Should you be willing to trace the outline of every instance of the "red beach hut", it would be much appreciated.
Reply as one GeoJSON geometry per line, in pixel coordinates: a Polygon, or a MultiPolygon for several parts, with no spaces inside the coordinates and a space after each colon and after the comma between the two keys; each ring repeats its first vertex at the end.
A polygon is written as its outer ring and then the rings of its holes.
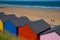
{"type": "Polygon", "coordinates": [[[25,25],[19,28],[18,29],[18,34],[19,38],[20,36],[26,39],[31,40],[39,40],[40,38],[40,33],[41,33],[49,29],[50,29],[50,25],[49,25],[43,20],[37,20],[39,21],[35,21],[25,25]]]}

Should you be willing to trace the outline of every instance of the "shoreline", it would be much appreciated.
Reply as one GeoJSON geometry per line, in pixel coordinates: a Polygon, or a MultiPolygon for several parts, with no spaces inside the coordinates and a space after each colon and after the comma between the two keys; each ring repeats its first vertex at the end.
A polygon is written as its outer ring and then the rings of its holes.
{"type": "Polygon", "coordinates": [[[16,5],[4,4],[0,4],[0,7],[13,7],[24,8],[30,8],[39,9],[50,10],[60,10],[60,7],[56,7],[44,6],[34,6],[22,5],[16,5]]]}
{"type": "Polygon", "coordinates": [[[3,6],[3,8],[0,8],[0,12],[5,12],[6,15],[13,14],[14,14],[19,17],[22,16],[23,13],[23,16],[27,16],[30,20],[34,21],[42,19],[44,19],[47,23],[56,25],[60,25],[60,10],[50,9],[52,10],[39,9],[35,8],[31,8],[19,7],[9,7],[5,6],[7,7],[3,6]],[[56,22],[52,22],[49,20],[54,19],[55,21],[56,22]]]}

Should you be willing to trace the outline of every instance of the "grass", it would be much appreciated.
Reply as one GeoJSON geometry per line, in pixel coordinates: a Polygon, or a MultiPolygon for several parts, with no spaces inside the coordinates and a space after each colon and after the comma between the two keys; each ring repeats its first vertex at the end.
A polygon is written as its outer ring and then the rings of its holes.
{"type": "Polygon", "coordinates": [[[11,34],[5,31],[6,32],[0,32],[0,40],[25,40],[23,38],[19,38],[14,35],[11,34]]]}

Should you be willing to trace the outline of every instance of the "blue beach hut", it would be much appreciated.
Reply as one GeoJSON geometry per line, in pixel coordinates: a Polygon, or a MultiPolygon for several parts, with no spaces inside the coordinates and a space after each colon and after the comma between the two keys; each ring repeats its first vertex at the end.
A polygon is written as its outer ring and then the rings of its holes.
{"type": "Polygon", "coordinates": [[[5,15],[2,13],[1,12],[0,19],[0,31],[2,31],[3,33],[4,29],[4,22],[8,20],[9,19],[14,18],[18,18],[13,14],[9,15],[5,15]]]}
{"type": "Polygon", "coordinates": [[[5,21],[4,28],[5,30],[12,34],[17,36],[18,34],[18,28],[26,24],[31,22],[25,15],[24,17],[20,17],[18,18],[12,19],[5,21]]]}

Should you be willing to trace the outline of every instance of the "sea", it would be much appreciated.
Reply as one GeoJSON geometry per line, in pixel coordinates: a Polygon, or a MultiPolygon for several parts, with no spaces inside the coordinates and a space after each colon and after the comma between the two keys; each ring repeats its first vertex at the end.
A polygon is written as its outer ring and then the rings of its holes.
{"type": "Polygon", "coordinates": [[[53,9],[60,9],[60,1],[0,1],[0,5],[11,6],[19,7],[23,7],[36,8],[43,8],[46,9],[44,8],[53,9]]]}

